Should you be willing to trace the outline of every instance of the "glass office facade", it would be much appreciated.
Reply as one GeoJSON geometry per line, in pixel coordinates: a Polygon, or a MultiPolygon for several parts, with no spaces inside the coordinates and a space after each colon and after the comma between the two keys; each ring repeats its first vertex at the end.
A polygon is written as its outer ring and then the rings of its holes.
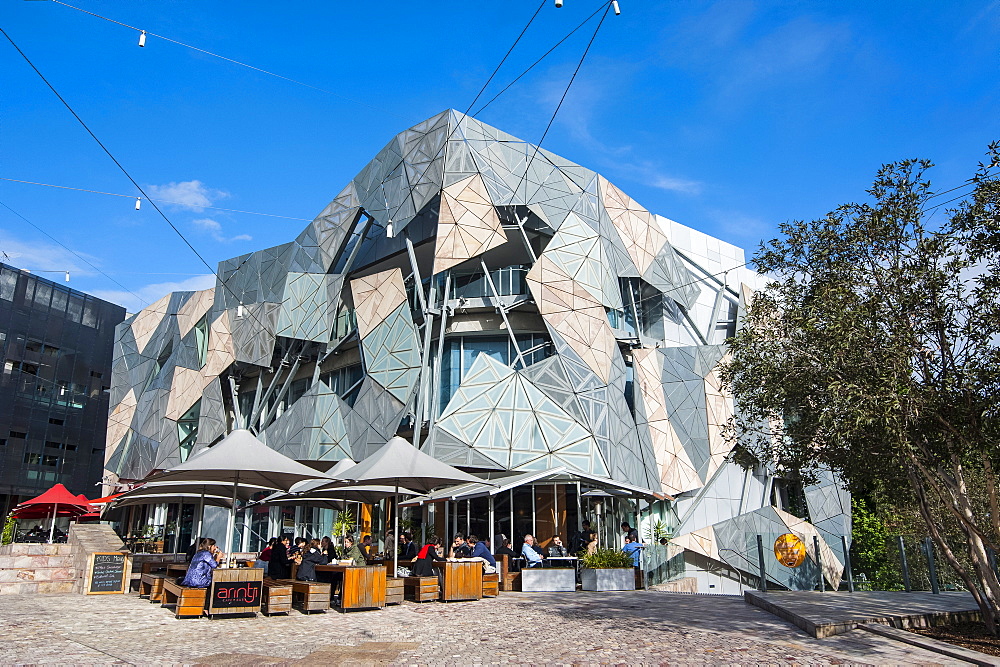
{"type": "Polygon", "coordinates": [[[5,512],[16,503],[40,493],[56,483],[64,483],[74,494],[99,495],[103,464],[111,379],[111,363],[115,326],[125,319],[124,308],[12,267],[0,264],[0,458],[0,511],[5,512]]]}

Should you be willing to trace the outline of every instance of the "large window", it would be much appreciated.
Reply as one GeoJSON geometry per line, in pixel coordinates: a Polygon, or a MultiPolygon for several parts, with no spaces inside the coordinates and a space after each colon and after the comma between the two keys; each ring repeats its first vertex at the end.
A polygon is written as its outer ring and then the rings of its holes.
{"type": "Polygon", "coordinates": [[[199,367],[204,367],[207,361],[209,331],[208,316],[206,313],[194,327],[198,358],[199,363],[199,367]]]}
{"type": "Polygon", "coordinates": [[[186,461],[192,450],[197,440],[198,428],[198,424],[200,416],[200,406],[201,400],[199,399],[177,422],[181,462],[186,461]]]}
{"type": "MultiPolygon", "coordinates": [[[[441,381],[439,411],[442,411],[457,390],[459,385],[479,355],[485,354],[508,366],[517,366],[517,355],[509,336],[461,336],[447,339],[441,364],[441,381]]],[[[552,354],[552,343],[546,334],[518,334],[516,340],[526,365],[537,363],[552,354]]]]}

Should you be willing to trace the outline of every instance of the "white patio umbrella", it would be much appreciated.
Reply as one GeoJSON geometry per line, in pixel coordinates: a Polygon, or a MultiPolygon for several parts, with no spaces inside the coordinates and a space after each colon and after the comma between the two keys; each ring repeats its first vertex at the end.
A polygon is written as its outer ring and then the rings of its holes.
{"type": "MultiPolygon", "coordinates": [[[[397,536],[399,531],[399,512],[398,495],[401,490],[411,489],[419,493],[425,493],[440,486],[468,482],[488,482],[440,461],[420,451],[402,437],[395,436],[378,450],[355,466],[349,468],[344,474],[354,482],[333,482],[318,485],[317,489],[332,489],[339,486],[392,485],[394,489],[394,529],[397,536]]],[[[393,575],[398,567],[398,548],[394,553],[393,575]]]]}
{"type": "Polygon", "coordinates": [[[335,480],[326,474],[304,465],[266,446],[247,430],[241,429],[232,432],[215,445],[203,451],[184,462],[150,479],[149,482],[174,481],[186,481],[204,484],[214,482],[232,485],[232,506],[227,524],[226,550],[227,558],[231,559],[233,531],[240,485],[266,489],[286,491],[298,482],[309,479],[335,480]]]}

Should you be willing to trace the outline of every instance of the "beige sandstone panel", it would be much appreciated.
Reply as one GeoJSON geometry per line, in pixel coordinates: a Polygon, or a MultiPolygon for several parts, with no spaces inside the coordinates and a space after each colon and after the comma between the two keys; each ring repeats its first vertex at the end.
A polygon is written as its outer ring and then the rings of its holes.
{"type": "Polygon", "coordinates": [[[164,418],[176,421],[201,397],[205,383],[200,371],[177,366],[174,370],[164,418]]]}
{"type": "Polygon", "coordinates": [[[139,353],[149,357],[145,349],[156,329],[165,317],[171,296],[168,294],[146,308],[137,313],[130,327],[134,335],[139,353]]]}
{"type": "Polygon", "coordinates": [[[637,267],[640,274],[644,274],[654,260],[657,254],[667,241],[666,237],[661,231],[650,213],[627,195],[605,179],[599,176],[599,186],[605,208],[629,255],[637,267]]]}
{"type": "Polygon", "coordinates": [[[202,387],[206,386],[213,379],[218,376],[235,361],[235,356],[229,318],[226,312],[223,313],[213,321],[210,326],[205,366],[200,370],[203,378],[202,387]]]}
{"type": "Polygon", "coordinates": [[[477,173],[447,187],[442,192],[433,273],[438,273],[479,255],[506,242],[506,237],[481,175],[477,173]]]}
{"type": "Polygon", "coordinates": [[[704,528],[672,538],[671,543],[673,544],[715,560],[721,560],[718,551],[713,527],[709,526],[704,528]]]}
{"type": "Polygon", "coordinates": [[[709,480],[731,451],[734,443],[727,441],[724,429],[729,420],[733,415],[733,400],[729,392],[725,390],[718,376],[718,365],[705,378],[705,391],[707,408],[708,434],[710,453],[710,463],[705,475],[705,483],[709,480]]]}
{"type": "Polygon", "coordinates": [[[213,287],[209,289],[195,292],[181,307],[177,313],[177,319],[180,335],[183,338],[202,318],[213,307],[215,290],[213,287]]]}
{"type": "Polygon", "coordinates": [[[633,352],[634,369],[650,431],[659,478],[663,489],[666,493],[675,494],[699,488],[703,485],[687,453],[670,423],[662,388],[661,375],[661,358],[655,349],[638,349],[633,352]]]}
{"type": "Polygon", "coordinates": [[[613,362],[613,355],[619,354],[616,340],[608,322],[605,308],[586,289],[571,278],[557,265],[543,254],[528,273],[527,281],[543,318],[605,383],[609,381],[613,362]]]}
{"type": "Polygon", "coordinates": [[[106,460],[111,455],[118,444],[127,433],[130,428],[137,404],[137,400],[134,388],[131,388],[118,405],[113,407],[109,414],[105,456],[106,460]]]}
{"type": "Polygon", "coordinates": [[[360,338],[364,338],[400,306],[408,300],[401,270],[397,267],[389,270],[353,280],[350,285],[354,301],[355,313],[360,338]]]}

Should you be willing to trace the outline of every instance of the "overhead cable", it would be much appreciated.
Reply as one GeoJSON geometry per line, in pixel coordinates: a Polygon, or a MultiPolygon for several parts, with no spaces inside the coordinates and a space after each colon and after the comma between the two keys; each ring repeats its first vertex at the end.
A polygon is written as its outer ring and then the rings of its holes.
{"type": "MultiPolygon", "coordinates": [[[[279,218],[300,221],[311,222],[311,219],[307,219],[290,216],[225,208],[207,205],[199,205],[195,206],[185,202],[181,202],[157,198],[148,201],[156,201],[164,203],[186,206],[191,208],[219,210],[220,211],[279,218]]],[[[130,195],[92,190],[92,189],[81,188],[16,179],[3,177],[0,177],[0,180],[24,184],[28,184],[97,194],[124,198],[135,199],[135,195],[130,195]]]]}
{"type": "Polygon", "coordinates": [[[128,24],[58,0],[50,0],[55,3],[115,24],[134,30],[150,37],[155,37],[193,50],[246,68],[327,94],[374,110],[406,120],[403,116],[387,109],[381,108],[327,89],[295,79],[237,60],[149,31],[128,24]]]}

